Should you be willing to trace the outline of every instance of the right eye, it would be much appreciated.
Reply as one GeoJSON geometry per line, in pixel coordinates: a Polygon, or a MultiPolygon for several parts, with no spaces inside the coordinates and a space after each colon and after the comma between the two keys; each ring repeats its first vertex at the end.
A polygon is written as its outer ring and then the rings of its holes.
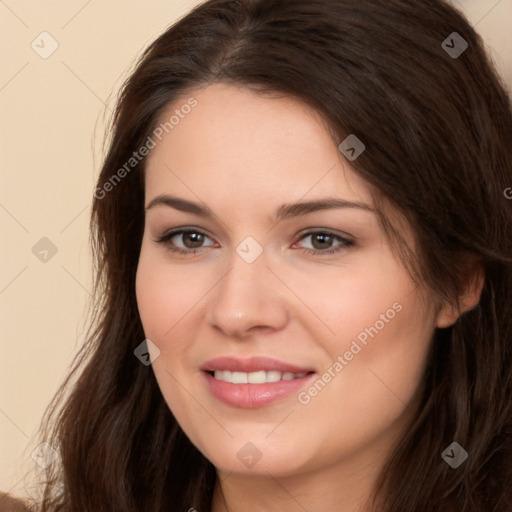
{"type": "Polygon", "coordinates": [[[205,247],[202,244],[206,238],[210,238],[204,233],[194,229],[178,229],[180,230],[175,230],[165,233],[153,241],[164,244],[167,250],[182,254],[195,254],[205,247]],[[181,238],[182,247],[176,245],[176,244],[173,240],[175,237],[178,241],[181,238]]]}

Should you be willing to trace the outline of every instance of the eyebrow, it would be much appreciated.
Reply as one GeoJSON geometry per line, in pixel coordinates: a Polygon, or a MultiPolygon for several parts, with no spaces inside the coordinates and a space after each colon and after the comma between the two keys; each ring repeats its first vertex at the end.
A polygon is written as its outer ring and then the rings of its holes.
{"type": "MultiPolygon", "coordinates": [[[[359,209],[365,211],[373,212],[376,211],[364,202],[350,201],[338,198],[327,197],[311,201],[286,204],[284,204],[277,208],[274,218],[278,221],[301,216],[323,210],[345,208],[350,208],[359,209]]],[[[206,206],[191,201],[165,194],[161,194],[152,199],[145,208],[147,210],[159,205],[163,205],[169,207],[188,213],[207,218],[214,216],[213,211],[206,206]]]]}

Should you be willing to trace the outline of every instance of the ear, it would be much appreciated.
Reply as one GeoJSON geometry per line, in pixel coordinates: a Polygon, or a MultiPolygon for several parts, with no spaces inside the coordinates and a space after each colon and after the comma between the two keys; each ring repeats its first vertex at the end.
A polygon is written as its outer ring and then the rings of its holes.
{"type": "Polygon", "coordinates": [[[460,307],[458,310],[455,304],[443,304],[438,313],[436,320],[436,327],[441,328],[445,328],[454,324],[463,313],[472,309],[478,305],[485,280],[485,273],[483,267],[480,263],[474,263],[467,272],[465,282],[463,294],[459,297],[460,307]]]}

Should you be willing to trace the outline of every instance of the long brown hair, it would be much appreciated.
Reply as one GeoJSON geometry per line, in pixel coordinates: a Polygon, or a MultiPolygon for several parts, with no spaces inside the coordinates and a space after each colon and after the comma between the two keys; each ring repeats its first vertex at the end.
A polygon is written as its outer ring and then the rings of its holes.
{"type": "MultiPolygon", "coordinates": [[[[413,256],[401,240],[397,241],[405,262],[412,263],[423,283],[441,298],[455,300],[462,293],[468,260],[482,265],[486,278],[479,305],[460,316],[452,327],[436,330],[422,384],[422,400],[414,421],[389,460],[378,483],[379,512],[511,512],[512,504],[512,204],[505,191],[512,186],[512,107],[504,85],[485,52],[481,39],[462,14],[442,0],[210,0],[196,7],[148,46],[122,89],[113,118],[109,148],[97,183],[90,226],[95,266],[95,299],[87,340],[73,364],[72,371],[49,406],[41,425],[42,438],[60,452],[60,458],[47,468],[41,512],[118,512],[210,510],[216,475],[214,466],[191,444],[164,401],[150,366],[142,365],[133,352],[145,337],[138,313],[134,283],[144,227],[144,158],[127,171],[126,162],[151,137],[164,110],[195,89],[218,81],[247,87],[261,94],[281,93],[306,103],[322,115],[338,144],[352,133],[365,143],[366,150],[350,165],[406,218],[415,231],[418,249],[413,256]],[[455,440],[470,456],[457,470],[450,467],[440,455],[455,440]]],[[[384,216],[382,222],[390,239],[398,239],[399,233],[384,216]]]]}

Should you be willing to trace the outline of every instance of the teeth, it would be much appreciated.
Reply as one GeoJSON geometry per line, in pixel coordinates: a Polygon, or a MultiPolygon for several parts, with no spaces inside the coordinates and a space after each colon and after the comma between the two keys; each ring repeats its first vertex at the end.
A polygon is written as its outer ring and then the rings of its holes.
{"type": "Polygon", "coordinates": [[[277,371],[268,371],[263,373],[267,374],[266,375],[266,381],[264,382],[276,382],[280,380],[281,380],[281,372],[277,371]]]}
{"type": "Polygon", "coordinates": [[[291,380],[303,377],[308,373],[306,372],[299,373],[272,371],[258,371],[249,373],[241,372],[233,372],[225,370],[227,371],[215,371],[213,376],[217,379],[236,384],[245,384],[249,383],[254,384],[259,384],[272,382],[276,382],[280,380],[291,380]]]}
{"type": "Polygon", "coordinates": [[[247,373],[239,372],[232,372],[231,382],[235,384],[244,384],[248,383],[248,375],[247,373]]]}

